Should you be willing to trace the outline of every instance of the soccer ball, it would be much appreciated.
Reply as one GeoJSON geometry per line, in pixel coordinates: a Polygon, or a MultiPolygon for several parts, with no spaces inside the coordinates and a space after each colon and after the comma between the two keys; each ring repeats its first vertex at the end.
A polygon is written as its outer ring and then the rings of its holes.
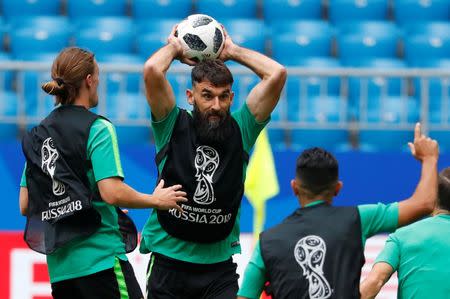
{"type": "Polygon", "coordinates": [[[189,16],[178,25],[175,35],[177,36],[185,50],[186,55],[188,58],[201,60],[206,59],[214,59],[218,57],[224,46],[224,36],[222,28],[218,22],[213,18],[207,15],[201,14],[195,14],[189,16]]]}

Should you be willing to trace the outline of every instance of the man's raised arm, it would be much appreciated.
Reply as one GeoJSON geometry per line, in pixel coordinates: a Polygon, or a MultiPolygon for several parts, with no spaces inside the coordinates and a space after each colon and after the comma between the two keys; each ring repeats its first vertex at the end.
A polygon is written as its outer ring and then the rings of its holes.
{"type": "Polygon", "coordinates": [[[250,92],[247,99],[247,104],[250,110],[258,122],[264,121],[268,118],[278,102],[282,90],[286,80],[287,74],[285,67],[268,57],[255,51],[235,45],[224,29],[225,37],[225,43],[224,47],[218,59],[227,60],[233,60],[249,68],[262,79],[250,92]]]}
{"type": "Polygon", "coordinates": [[[191,65],[195,64],[195,62],[183,57],[183,49],[181,44],[177,37],[175,37],[176,26],[175,25],[172,31],[168,38],[168,43],[152,55],[146,62],[144,66],[144,77],[147,100],[150,106],[152,114],[156,121],[163,119],[172,110],[175,105],[175,95],[169,82],[166,78],[166,74],[170,66],[174,59],[178,59],[182,62],[191,65]]]}

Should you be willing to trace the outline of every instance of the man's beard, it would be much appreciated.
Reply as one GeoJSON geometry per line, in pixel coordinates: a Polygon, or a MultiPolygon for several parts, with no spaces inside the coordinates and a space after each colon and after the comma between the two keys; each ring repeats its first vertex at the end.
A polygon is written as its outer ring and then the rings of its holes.
{"type": "Polygon", "coordinates": [[[228,109],[226,112],[220,111],[208,111],[203,113],[199,111],[198,107],[194,103],[193,117],[194,123],[194,127],[196,131],[197,136],[199,140],[202,144],[217,145],[222,144],[227,141],[228,141],[232,134],[232,121],[230,112],[228,109]],[[216,116],[220,119],[211,121],[209,119],[210,116],[216,116]]]}

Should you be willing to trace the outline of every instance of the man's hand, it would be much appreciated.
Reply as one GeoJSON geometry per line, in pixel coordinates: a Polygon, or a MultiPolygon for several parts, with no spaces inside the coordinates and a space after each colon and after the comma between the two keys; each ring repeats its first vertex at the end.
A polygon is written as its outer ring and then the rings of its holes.
{"type": "Polygon", "coordinates": [[[162,210],[168,210],[174,208],[183,213],[183,209],[178,205],[178,202],[186,202],[187,200],[186,196],[186,192],[179,190],[183,187],[180,185],[175,185],[165,188],[164,187],[164,181],[162,178],[159,183],[155,189],[152,196],[155,204],[155,208],[162,210]]]}
{"type": "Polygon", "coordinates": [[[175,49],[176,53],[176,59],[180,60],[180,62],[184,63],[191,66],[195,65],[196,63],[195,61],[187,57],[186,56],[186,51],[184,50],[181,42],[176,35],[178,24],[176,24],[172,29],[171,33],[170,34],[167,39],[168,44],[172,46],[175,49]]]}
{"type": "Polygon", "coordinates": [[[224,46],[218,58],[219,59],[223,61],[227,61],[228,60],[233,59],[233,55],[234,51],[237,46],[232,40],[230,36],[228,34],[226,30],[223,25],[221,25],[224,35],[224,46]]]}
{"type": "Polygon", "coordinates": [[[413,156],[418,160],[422,162],[427,159],[431,158],[437,160],[439,155],[439,149],[437,141],[423,135],[421,131],[421,126],[418,122],[415,127],[414,134],[414,139],[413,143],[407,143],[410,149],[413,156]]]}

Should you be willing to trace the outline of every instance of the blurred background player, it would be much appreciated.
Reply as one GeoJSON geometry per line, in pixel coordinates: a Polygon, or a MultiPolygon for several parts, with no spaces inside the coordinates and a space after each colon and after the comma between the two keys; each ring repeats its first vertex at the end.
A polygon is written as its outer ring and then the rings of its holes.
{"type": "Polygon", "coordinates": [[[390,235],[383,250],[378,256],[370,273],[361,285],[361,298],[366,299],[375,297],[394,272],[398,270],[398,298],[433,298],[440,299],[449,298],[450,294],[450,261],[449,257],[450,247],[449,237],[450,233],[450,168],[446,168],[439,174],[438,183],[438,193],[436,205],[432,213],[432,217],[422,220],[401,229],[390,235]]]}
{"type": "Polygon", "coordinates": [[[437,142],[420,134],[420,123],[415,126],[414,144],[409,143],[412,153],[422,164],[422,174],[414,194],[408,199],[397,203],[385,204],[360,205],[356,207],[332,207],[332,201],[342,187],[342,182],[338,180],[338,161],[328,152],[319,148],[306,149],[297,159],[296,178],[291,181],[291,186],[300,203],[301,207],[288,217],[279,225],[262,233],[246,270],[242,286],[239,291],[239,298],[259,298],[266,281],[270,281],[270,291],[274,299],[287,298],[359,298],[359,284],[362,267],[364,263],[364,246],[367,238],[381,232],[390,232],[427,214],[433,209],[437,185],[437,162],[439,153],[437,142]]]}
{"type": "Polygon", "coordinates": [[[284,67],[266,56],[234,44],[231,38],[225,34],[225,44],[218,60],[208,60],[200,62],[191,70],[192,88],[186,91],[187,100],[194,107],[192,112],[177,108],[173,90],[165,75],[174,59],[192,65],[196,63],[186,57],[180,42],[174,35],[175,27],[168,39],[168,43],[151,56],[145,64],[144,73],[148,101],[152,114],[152,125],[157,153],[156,161],[161,176],[167,183],[175,182],[182,185],[189,201],[182,205],[183,214],[173,209],[163,213],[154,212],[144,227],[140,250],[144,253],[152,252],[148,268],[147,292],[149,298],[235,298],[238,288],[236,267],[231,258],[233,254],[240,253],[239,232],[239,213],[248,154],[260,132],[268,122],[271,113],[278,101],[286,79],[286,71],[284,67]],[[261,80],[250,92],[245,104],[237,111],[230,115],[230,107],[233,101],[232,74],[224,64],[225,60],[233,60],[251,69],[261,80]]]}
{"type": "Polygon", "coordinates": [[[152,195],[139,193],[124,183],[115,129],[109,121],[89,111],[98,101],[97,93],[99,70],[93,54],[80,48],[66,48],[55,58],[52,68],[52,81],[42,85],[44,91],[56,97],[57,108],[36,127],[26,134],[23,141],[23,149],[27,161],[20,188],[20,212],[27,217],[25,239],[31,248],[47,255],[53,298],[143,298],[132,268],[125,254],[136,247],[137,238],[135,225],[117,206],[132,208],[180,208],[176,203],[186,200],[180,185],[164,188],[162,180],[152,195]]]}

